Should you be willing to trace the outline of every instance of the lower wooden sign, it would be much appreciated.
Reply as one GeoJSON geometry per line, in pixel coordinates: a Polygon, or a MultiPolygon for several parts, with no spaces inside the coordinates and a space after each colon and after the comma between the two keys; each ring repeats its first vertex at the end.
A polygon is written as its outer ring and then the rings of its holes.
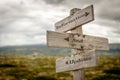
{"type": "Polygon", "coordinates": [[[60,58],[56,60],[56,72],[58,72],[71,71],[79,69],[84,68],[94,67],[98,65],[97,61],[97,57],[95,51],[96,50],[92,50],[90,51],[84,53],[86,54],[72,56],[70,57],[60,58]]]}
{"type": "Polygon", "coordinates": [[[62,33],[50,31],[47,31],[47,45],[50,47],[57,47],[68,48],[72,48],[76,49],[74,48],[81,49],[82,48],[87,49],[91,49],[95,48],[97,50],[108,50],[109,48],[108,43],[108,39],[100,37],[85,35],[76,34],[68,33],[62,33]]]}

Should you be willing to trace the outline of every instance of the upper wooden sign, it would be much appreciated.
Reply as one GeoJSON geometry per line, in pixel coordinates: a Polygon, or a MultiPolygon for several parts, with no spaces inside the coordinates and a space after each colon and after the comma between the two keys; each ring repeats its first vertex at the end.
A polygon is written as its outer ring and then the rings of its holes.
{"type": "Polygon", "coordinates": [[[78,26],[82,25],[89,22],[94,20],[94,14],[93,9],[93,5],[89,6],[88,7],[77,12],[73,15],[71,16],[69,16],[64,19],[60,21],[55,24],[55,31],[62,32],[64,32],[72,29],[77,27],[78,26]]]}
{"type": "Polygon", "coordinates": [[[84,54],[72,56],[70,58],[69,56],[64,58],[58,58],[56,61],[56,72],[61,72],[75,70],[83,68],[94,67],[98,65],[97,61],[97,57],[95,51],[93,50],[91,50],[84,53],[84,54]]]}
{"type": "Polygon", "coordinates": [[[97,50],[108,50],[109,49],[108,44],[108,39],[100,37],[91,36],[87,35],[83,35],[71,33],[62,33],[50,31],[47,31],[47,45],[50,47],[54,47],[69,48],[74,48],[83,49],[81,48],[88,49],[93,49],[93,48],[97,50]]]}

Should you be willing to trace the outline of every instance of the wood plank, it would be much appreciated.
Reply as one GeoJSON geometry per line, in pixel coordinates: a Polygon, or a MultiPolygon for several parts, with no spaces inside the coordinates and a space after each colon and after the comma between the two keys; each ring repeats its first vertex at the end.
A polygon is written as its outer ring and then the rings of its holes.
{"type": "Polygon", "coordinates": [[[82,48],[87,49],[91,49],[95,48],[97,50],[109,50],[108,41],[108,39],[101,37],[92,36],[88,35],[82,35],[71,33],[62,33],[50,31],[47,31],[47,45],[50,47],[56,47],[67,48],[82,49],[82,48]]]}
{"type": "Polygon", "coordinates": [[[89,50],[91,51],[86,51],[85,54],[77,55],[76,55],[69,57],[69,56],[64,58],[60,58],[56,60],[56,72],[61,72],[75,70],[79,69],[84,68],[94,67],[97,66],[97,57],[95,51],[96,50],[89,50]]]}
{"type": "Polygon", "coordinates": [[[84,24],[94,20],[94,14],[93,9],[93,5],[89,6],[88,7],[76,12],[76,13],[71,16],[69,16],[64,19],[60,21],[55,24],[55,31],[60,32],[64,32],[77,27],[84,24]]]}
{"type": "Polygon", "coordinates": [[[74,80],[85,80],[85,70],[84,69],[80,69],[78,70],[74,70],[73,72],[74,80]]]}
{"type": "MultiPolygon", "coordinates": [[[[85,80],[85,72],[84,68],[80,68],[82,69],[78,69],[73,71],[73,79],[76,80],[85,80]]],[[[73,30],[71,30],[71,33],[77,33],[83,35],[82,28],[82,26],[80,26],[78,27],[73,30]]],[[[80,54],[84,54],[84,49],[79,50],[77,49],[72,49],[71,51],[73,55],[79,54],[80,56],[80,54]]]]}

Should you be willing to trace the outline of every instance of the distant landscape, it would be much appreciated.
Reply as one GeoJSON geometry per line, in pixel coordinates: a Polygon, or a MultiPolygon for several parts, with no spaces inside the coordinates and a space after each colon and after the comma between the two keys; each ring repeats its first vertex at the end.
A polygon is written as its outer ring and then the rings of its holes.
{"type": "MultiPolygon", "coordinates": [[[[72,72],[68,72],[56,73],[55,70],[55,62],[57,58],[63,57],[71,54],[71,50],[70,49],[58,48],[50,48],[45,45],[25,45],[21,46],[14,46],[0,47],[0,80],[73,80],[72,72]]],[[[85,69],[85,80],[120,80],[120,44],[110,44],[110,50],[108,51],[97,51],[97,54],[99,54],[98,59],[98,66],[97,66],[93,68],[89,68],[85,69]]]]}
{"type": "MultiPolygon", "coordinates": [[[[70,55],[71,54],[71,50],[66,48],[54,48],[48,47],[45,45],[38,44],[36,45],[28,45],[16,46],[12,46],[0,47],[0,54],[26,54],[27,55],[36,53],[35,54],[51,55],[54,56],[58,56],[63,55],[61,56],[66,55],[70,55]]],[[[98,54],[103,55],[116,55],[114,56],[119,55],[120,55],[120,44],[116,44],[118,43],[114,44],[110,44],[109,47],[110,45],[110,50],[108,51],[97,51],[98,54]]]]}

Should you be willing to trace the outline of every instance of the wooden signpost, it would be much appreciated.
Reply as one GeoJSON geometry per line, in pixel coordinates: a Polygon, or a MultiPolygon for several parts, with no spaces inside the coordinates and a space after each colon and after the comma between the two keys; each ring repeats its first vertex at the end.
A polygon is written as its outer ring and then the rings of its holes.
{"type": "Polygon", "coordinates": [[[70,11],[70,16],[69,16],[64,19],[60,21],[55,24],[55,30],[56,32],[51,31],[47,31],[47,45],[50,47],[56,47],[71,48],[72,53],[71,56],[66,57],[62,58],[58,58],[56,61],[56,72],[73,71],[73,74],[74,80],[83,80],[85,79],[85,75],[84,68],[94,67],[98,65],[97,58],[95,51],[96,50],[108,50],[109,48],[108,43],[108,39],[100,37],[93,36],[87,35],[83,35],[82,30],[82,25],[89,22],[94,20],[94,18],[93,5],[91,5],[86,8],[81,10],[82,9],[75,8],[70,11]],[[68,31],[71,31],[71,33],[64,33],[68,31]]]}
{"type": "Polygon", "coordinates": [[[50,31],[47,31],[47,37],[48,41],[47,39],[47,45],[50,47],[59,47],[66,48],[70,48],[74,49],[72,48],[79,49],[83,48],[86,49],[92,49],[93,47],[97,50],[108,50],[109,49],[108,44],[108,39],[100,37],[85,35],[70,33],[62,33],[50,31]]]}
{"type": "Polygon", "coordinates": [[[97,58],[95,52],[95,50],[90,50],[92,51],[85,51],[85,54],[79,55],[69,56],[64,58],[60,58],[56,60],[56,72],[61,72],[68,71],[77,70],[78,69],[92,67],[97,66],[97,58]]]}
{"type": "Polygon", "coordinates": [[[64,32],[75,28],[79,26],[94,20],[93,9],[93,5],[89,6],[86,8],[78,11],[72,15],[71,15],[60,21],[55,24],[55,31],[62,32],[64,32]]]}

